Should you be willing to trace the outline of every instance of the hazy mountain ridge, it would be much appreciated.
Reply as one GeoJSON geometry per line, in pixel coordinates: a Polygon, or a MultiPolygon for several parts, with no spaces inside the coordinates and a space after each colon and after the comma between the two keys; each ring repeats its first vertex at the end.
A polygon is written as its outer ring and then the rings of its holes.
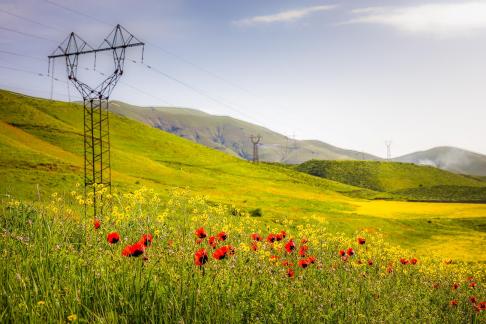
{"type": "MultiPolygon", "coordinates": [[[[260,160],[270,162],[281,162],[291,164],[299,164],[311,160],[384,160],[376,156],[362,152],[340,148],[317,140],[294,140],[264,127],[226,116],[216,116],[195,109],[167,107],[140,107],[113,100],[110,106],[112,112],[140,121],[152,126],[204,145],[248,160],[252,158],[252,145],[249,140],[251,134],[260,134],[263,138],[260,148],[260,160]]],[[[486,156],[458,148],[450,147],[437,147],[429,150],[416,152],[394,158],[393,161],[433,166],[452,172],[477,176],[486,176],[486,156]]]]}
{"type": "Polygon", "coordinates": [[[416,164],[433,166],[442,169],[457,173],[478,176],[486,176],[486,156],[477,153],[454,147],[442,146],[423,151],[416,152],[392,159],[395,161],[412,163],[416,164]]]}
{"type": "Polygon", "coordinates": [[[251,159],[253,150],[249,139],[250,135],[260,134],[263,138],[259,150],[261,160],[269,162],[282,162],[292,164],[298,164],[311,159],[334,160],[348,160],[353,159],[380,160],[380,158],[366,153],[343,149],[331,145],[317,140],[294,140],[264,127],[239,120],[231,117],[211,115],[197,110],[184,108],[148,107],[139,107],[120,102],[112,102],[110,106],[111,111],[121,115],[141,121],[152,126],[178,135],[196,142],[245,159],[251,159]]]}

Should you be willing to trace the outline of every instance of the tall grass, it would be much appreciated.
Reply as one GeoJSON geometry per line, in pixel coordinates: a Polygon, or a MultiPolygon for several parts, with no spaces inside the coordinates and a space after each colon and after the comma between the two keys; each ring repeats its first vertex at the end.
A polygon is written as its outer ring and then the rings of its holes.
{"type": "Polygon", "coordinates": [[[0,322],[185,322],[465,322],[480,322],[485,320],[484,312],[479,312],[468,299],[474,295],[478,302],[486,300],[486,291],[484,287],[485,267],[479,264],[445,264],[442,260],[420,259],[416,265],[400,264],[400,258],[413,258],[408,252],[385,244],[379,235],[363,232],[356,234],[367,239],[364,245],[357,244],[356,238],[328,233],[318,220],[310,219],[297,223],[286,221],[267,223],[264,217],[255,218],[235,211],[232,207],[209,203],[205,199],[178,190],[165,200],[149,190],[143,189],[130,194],[112,196],[113,211],[102,218],[100,229],[94,229],[92,221],[84,219],[76,201],[80,199],[75,192],[72,197],[52,196],[52,201],[36,206],[13,200],[4,208],[0,223],[2,228],[0,243],[0,271],[1,277],[0,322]],[[232,245],[236,253],[222,260],[214,260],[208,238],[197,244],[194,230],[202,225],[209,236],[224,231],[229,237],[217,246],[232,245]],[[135,243],[144,232],[154,234],[153,242],[140,257],[121,256],[125,245],[135,243]],[[272,243],[258,241],[256,251],[252,251],[251,233],[258,233],[265,239],[269,233],[277,233],[283,230],[287,232],[286,239],[272,243]],[[309,241],[307,255],[315,256],[316,262],[303,269],[298,266],[298,251],[304,238],[309,241]],[[203,247],[209,254],[209,261],[201,267],[194,265],[194,253],[203,247]],[[114,230],[122,236],[121,242],[111,245],[106,240],[106,235],[114,230]],[[337,252],[350,247],[355,250],[355,255],[342,259],[337,252]],[[291,238],[296,242],[298,250],[288,253],[284,246],[291,238]],[[296,271],[293,278],[288,276],[288,268],[296,271]],[[457,306],[450,306],[451,300],[457,300],[457,306]],[[475,288],[469,287],[472,281],[477,284],[475,288]],[[453,290],[454,282],[460,286],[453,290]]]}

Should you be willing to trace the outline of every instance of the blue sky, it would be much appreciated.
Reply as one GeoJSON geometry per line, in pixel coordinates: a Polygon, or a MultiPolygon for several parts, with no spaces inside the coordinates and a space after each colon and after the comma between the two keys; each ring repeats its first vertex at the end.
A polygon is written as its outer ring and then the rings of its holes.
{"type": "MultiPolygon", "coordinates": [[[[377,1],[360,0],[308,1],[247,0],[243,1],[194,1],[64,0],[0,0],[0,87],[44,97],[50,97],[51,81],[46,77],[6,68],[47,73],[47,61],[43,61],[72,30],[96,47],[118,22],[148,44],[145,51],[145,62],[186,85],[181,84],[152,71],[138,63],[127,62],[122,82],[115,89],[112,98],[139,105],[171,105],[197,108],[210,113],[234,116],[300,139],[318,139],[334,145],[385,156],[385,140],[393,140],[392,156],[442,145],[453,145],[486,154],[484,124],[486,116],[486,1],[377,1]],[[61,9],[56,3],[77,12],[61,9]]],[[[54,82],[54,98],[68,100],[66,83],[54,82]]],[[[55,75],[65,82],[65,68],[60,60],[55,66],[55,75]]],[[[85,72],[82,78],[95,84],[98,74],[85,72]]],[[[98,70],[110,71],[110,65],[100,58],[98,70]]],[[[140,53],[134,49],[128,56],[138,61],[140,53]]],[[[71,86],[70,92],[74,101],[75,92],[71,86]]]]}

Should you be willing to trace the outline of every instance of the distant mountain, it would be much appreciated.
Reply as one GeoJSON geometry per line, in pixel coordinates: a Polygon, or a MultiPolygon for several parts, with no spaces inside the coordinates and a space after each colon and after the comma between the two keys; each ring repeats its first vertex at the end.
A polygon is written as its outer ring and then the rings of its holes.
{"type": "Polygon", "coordinates": [[[315,140],[294,140],[263,127],[226,116],[215,116],[197,110],[184,108],[148,107],[139,107],[116,101],[112,101],[110,105],[110,111],[145,123],[152,126],[204,145],[248,160],[252,159],[253,149],[249,139],[250,135],[262,135],[262,144],[259,148],[260,160],[270,162],[281,162],[291,164],[298,164],[312,159],[331,160],[381,160],[377,157],[366,153],[343,149],[315,140]]]}
{"type": "Polygon", "coordinates": [[[424,151],[422,151],[409,154],[393,159],[394,161],[403,162],[415,163],[415,164],[432,166],[452,172],[477,176],[486,176],[486,156],[458,148],[452,147],[437,147],[424,151]]]}

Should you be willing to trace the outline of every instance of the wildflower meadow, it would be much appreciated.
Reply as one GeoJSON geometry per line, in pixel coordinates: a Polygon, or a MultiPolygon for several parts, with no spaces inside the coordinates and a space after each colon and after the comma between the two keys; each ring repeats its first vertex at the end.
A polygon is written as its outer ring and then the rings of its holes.
{"type": "Polygon", "coordinates": [[[129,193],[98,191],[104,195],[105,213],[96,219],[85,217],[83,207],[92,203],[76,190],[68,195],[52,194],[47,202],[26,203],[12,198],[5,202],[1,221],[2,231],[0,241],[1,261],[1,322],[105,322],[120,323],[143,322],[212,322],[219,323],[242,322],[266,323],[299,322],[381,322],[480,323],[486,321],[485,264],[444,260],[422,253],[418,255],[388,244],[379,232],[359,231],[352,236],[327,231],[325,222],[317,218],[276,221],[254,216],[233,206],[212,202],[201,196],[179,188],[163,196],[146,187],[129,193]]]}

